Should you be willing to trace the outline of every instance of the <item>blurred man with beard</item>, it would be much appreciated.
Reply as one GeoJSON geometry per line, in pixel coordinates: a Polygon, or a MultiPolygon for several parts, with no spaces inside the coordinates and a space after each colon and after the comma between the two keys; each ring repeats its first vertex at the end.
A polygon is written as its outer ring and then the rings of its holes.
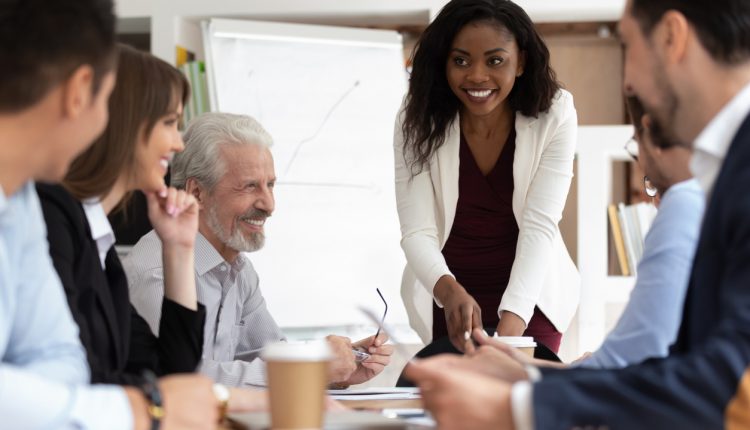
{"type": "MultiPolygon", "coordinates": [[[[184,134],[185,150],[174,157],[171,184],[196,196],[200,208],[195,267],[199,301],[205,305],[207,311],[201,372],[224,384],[235,386],[264,384],[264,368],[258,356],[267,343],[286,339],[267,309],[259,284],[258,276],[249,259],[242,253],[258,251],[264,244],[264,223],[273,212],[275,204],[273,190],[276,179],[271,151],[272,139],[258,122],[247,116],[209,112],[194,120],[184,134]]],[[[137,243],[124,263],[130,286],[131,300],[138,311],[149,323],[153,332],[157,334],[163,291],[161,243],[152,230],[137,243]]],[[[362,383],[380,373],[389,362],[393,346],[383,344],[387,339],[384,334],[376,338],[370,337],[354,343],[345,337],[328,336],[328,341],[335,355],[331,368],[330,382],[338,386],[362,383]],[[352,348],[367,350],[372,356],[363,362],[355,361],[352,348]]]]}
{"type": "Polygon", "coordinates": [[[624,51],[624,84],[627,94],[639,97],[647,112],[671,139],[692,144],[693,152],[690,168],[708,198],[689,282],[680,329],[667,357],[651,359],[622,369],[547,369],[525,368],[519,378],[498,381],[448,363],[443,356],[408,365],[406,374],[420,385],[425,406],[435,418],[440,428],[555,429],[567,428],[684,429],[749,428],[747,412],[750,374],[750,197],[747,192],[750,187],[750,2],[741,0],[628,0],[618,28],[624,51]]]}

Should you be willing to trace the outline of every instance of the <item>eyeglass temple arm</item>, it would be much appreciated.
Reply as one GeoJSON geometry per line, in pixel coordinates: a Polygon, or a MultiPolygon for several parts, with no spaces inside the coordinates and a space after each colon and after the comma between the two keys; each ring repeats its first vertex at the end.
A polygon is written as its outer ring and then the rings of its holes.
{"type": "Polygon", "coordinates": [[[381,331],[382,325],[384,323],[387,313],[388,309],[388,305],[381,292],[378,287],[377,289],[376,287],[376,291],[378,295],[379,295],[385,306],[385,311],[384,311],[381,323],[378,327],[378,329],[376,333],[375,338],[377,338],[381,331]]]}

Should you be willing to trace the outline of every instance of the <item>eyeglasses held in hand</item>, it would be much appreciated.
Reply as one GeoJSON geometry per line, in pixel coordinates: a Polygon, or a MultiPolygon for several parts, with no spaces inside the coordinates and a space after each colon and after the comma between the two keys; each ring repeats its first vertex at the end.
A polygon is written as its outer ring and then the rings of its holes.
{"type": "Polygon", "coordinates": [[[388,305],[382,294],[379,289],[380,288],[376,288],[376,291],[379,296],[383,302],[384,304],[384,312],[381,321],[380,325],[379,325],[375,335],[376,339],[380,333],[381,329],[386,317],[388,309],[388,305]]]}
{"type": "MultiPolygon", "coordinates": [[[[380,333],[387,314],[388,309],[388,305],[378,287],[376,291],[382,301],[383,301],[385,309],[381,320],[375,335],[373,339],[377,339],[380,333]]],[[[365,348],[360,347],[358,348],[352,348],[355,357],[355,361],[360,362],[370,358],[370,354],[366,352],[365,348]]]]}
{"type": "Polygon", "coordinates": [[[413,359],[413,354],[409,352],[405,345],[394,335],[394,331],[384,324],[383,320],[379,320],[378,316],[373,312],[369,309],[364,307],[360,307],[360,310],[375,324],[379,325],[379,331],[383,332],[387,335],[397,351],[410,361],[413,359]]]}

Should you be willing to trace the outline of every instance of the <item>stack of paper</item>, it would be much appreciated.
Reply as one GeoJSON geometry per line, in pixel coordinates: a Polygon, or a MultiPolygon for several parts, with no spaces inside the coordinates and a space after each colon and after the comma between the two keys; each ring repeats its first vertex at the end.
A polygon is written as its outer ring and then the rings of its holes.
{"type": "Polygon", "coordinates": [[[370,387],[368,388],[358,389],[328,390],[329,396],[337,400],[407,400],[420,399],[419,388],[415,387],[370,387]]]}

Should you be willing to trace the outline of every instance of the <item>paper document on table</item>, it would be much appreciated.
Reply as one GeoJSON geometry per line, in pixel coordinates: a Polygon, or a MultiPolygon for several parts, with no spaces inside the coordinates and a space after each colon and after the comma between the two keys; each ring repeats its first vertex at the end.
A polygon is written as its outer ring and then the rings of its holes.
{"type": "Polygon", "coordinates": [[[337,400],[401,400],[420,399],[419,389],[416,387],[367,387],[369,388],[357,389],[333,390],[328,390],[328,394],[333,398],[337,400]]]}
{"type": "MultiPolygon", "coordinates": [[[[421,429],[434,427],[427,422],[428,427],[424,427],[424,424],[418,423],[413,424],[405,420],[397,418],[390,418],[375,412],[357,411],[339,411],[335,412],[327,412],[325,416],[324,430],[337,430],[368,429],[372,430],[399,429],[404,430],[421,429]]],[[[230,413],[228,417],[234,428],[246,430],[266,430],[270,428],[270,414],[267,412],[252,412],[250,413],[230,413]]]]}

